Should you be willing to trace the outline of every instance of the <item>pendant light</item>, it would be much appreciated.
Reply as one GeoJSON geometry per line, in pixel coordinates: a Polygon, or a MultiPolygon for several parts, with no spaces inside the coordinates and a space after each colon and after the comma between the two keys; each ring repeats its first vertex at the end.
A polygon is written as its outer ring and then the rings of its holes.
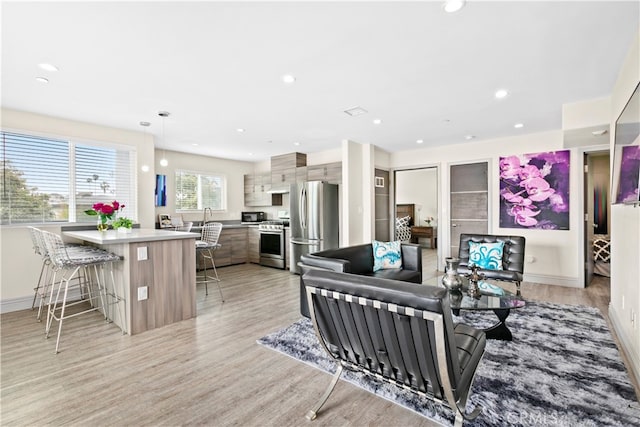
{"type": "MultiPolygon", "coordinates": [[[[170,113],[166,111],[161,111],[157,114],[162,118],[162,140],[164,145],[165,140],[164,125],[164,119],[170,115],[170,113]]],[[[160,163],[160,166],[164,167],[168,166],[168,161],[165,156],[165,152],[163,148],[163,153],[159,163],[160,163]]]]}
{"type": "MultiPolygon", "coordinates": [[[[144,121],[140,121],[139,123],[143,128],[143,144],[146,143],[146,129],[149,125],[150,127],[150,122],[144,121]]],[[[150,169],[148,165],[144,163],[141,167],[142,172],[148,172],[150,169]]]]}

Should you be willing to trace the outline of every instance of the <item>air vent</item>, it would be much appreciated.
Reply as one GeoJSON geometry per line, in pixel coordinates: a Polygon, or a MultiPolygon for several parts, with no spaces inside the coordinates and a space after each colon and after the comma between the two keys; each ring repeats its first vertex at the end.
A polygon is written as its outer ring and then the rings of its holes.
{"type": "Polygon", "coordinates": [[[364,114],[368,113],[366,112],[369,112],[361,107],[354,107],[343,111],[347,114],[351,116],[356,116],[364,114]]]}

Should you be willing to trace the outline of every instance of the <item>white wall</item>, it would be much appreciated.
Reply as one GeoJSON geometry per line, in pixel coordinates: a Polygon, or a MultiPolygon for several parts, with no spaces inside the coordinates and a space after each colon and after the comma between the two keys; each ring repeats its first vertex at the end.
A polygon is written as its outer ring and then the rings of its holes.
{"type": "MultiPolygon", "coordinates": [[[[137,152],[137,195],[138,219],[142,227],[153,227],[155,219],[153,197],[155,186],[155,174],[153,166],[154,152],[153,137],[143,133],[111,128],[30,113],[6,109],[2,109],[2,128],[50,136],[72,137],[89,141],[98,141],[133,146],[137,152]],[[140,172],[143,164],[150,166],[150,172],[140,172]]],[[[0,312],[30,307],[34,289],[40,271],[41,258],[34,254],[27,226],[1,226],[0,231],[0,312]]],[[[48,225],[40,228],[56,233],[60,232],[60,225],[48,225]]]]}
{"type": "Polygon", "coordinates": [[[608,124],[610,120],[611,104],[611,97],[605,97],[596,99],[576,102],[563,105],[562,114],[562,128],[565,130],[586,128],[597,125],[603,125],[608,124]]]}
{"type": "Polygon", "coordinates": [[[428,168],[426,169],[420,169],[401,171],[396,171],[395,178],[395,184],[396,204],[415,204],[416,218],[414,218],[414,224],[418,226],[423,226],[427,225],[424,219],[428,217],[432,217],[436,219],[436,223],[431,224],[436,225],[439,212],[438,201],[437,168],[428,168]]]}
{"type": "Polygon", "coordinates": [[[341,147],[336,149],[328,150],[320,152],[307,153],[307,165],[310,166],[328,163],[338,162],[342,161],[342,151],[341,147]]]}
{"type": "MultiPolygon", "coordinates": [[[[640,383],[640,222],[640,208],[627,205],[613,205],[611,212],[611,298],[609,314],[617,334],[631,362],[636,377],[640,383]],[[631,321],[635,313],[635,322],[631,321]]],[[[630,50],[614,87],[611,99],[611,124],[615,123],[634,90],[640,81],[640,32],[630,50]]],[[[614,160],[613,152],[614,134],[611,138],[611,160],[614,160]]]]}
{"type": "Polygon", "coordinates": [[[372,215],[375,213],[369,210],[364,211],[363,183],[364,159],[362,145],[352,141],[345,140],[342,144],[343,161],[342,192],[342,204],[341,208],[342,222],[341,237],[340,235],[341,246],[346,246],[364,243],[363,223],[362,219],[364,215],[372,215]]]}
{"type": "MultiPolygon", "coordinates": [[[[244,175],[254,173],[254,163],[217,158],[171,151],[156,150],[156,163],[155,167],[156,173],[166,175],[167,207],[155,207],[156,220],[158,214],[166,214],[174,216],[176,212],[175,205],[175,170],[185,170],[204,173],[221,174],[225,177],[227,184],[227,207],[225,211],[215,212],[207,219],[216,220],[240,220],[241,212],[245,210],[266,210],[262,208],[244,208],[244,175]],[[159,165],[160,153],[168,160],[168,166],[164,167],[159,165]]],[[[188,221],[201,221],[203,217],[203,211],[181,213],[183,220],[188,221]]]]}
{"type": "MultiPolygon", "coordinates": [[[[439,165],[440,198],[442,202],[439,216],[439,228],[449,230],[448,210],[449,202],[449,164],[483,161],[489,161],[489,180],[490,212],[497,213],[490,216],[489,232],[493,234],[512,234],[524,236],[527,240],[526,251],[525,280],[529,281],[575,287],[581,287],[578,256],[581,249],[579,238],[579,231],[582,208],[580,204],[579,184],[580,174],[580,160],[574,149],[571,153],[570,190],[570,229],[553,231],[499,228],[499,207],[498,158],[503,156],[559,150],[563,149],[563,132],[559,130],[513,137],[479,141],[464,144],[464,150],[458,145],[453,145],[392,153],[392,165],[394,169],[416,168],[426,164],[439,165]]],[[[439,236],[443,257],[450,256],[448,252],[450,245],[448,232],[441,232],[439,236]]]]}

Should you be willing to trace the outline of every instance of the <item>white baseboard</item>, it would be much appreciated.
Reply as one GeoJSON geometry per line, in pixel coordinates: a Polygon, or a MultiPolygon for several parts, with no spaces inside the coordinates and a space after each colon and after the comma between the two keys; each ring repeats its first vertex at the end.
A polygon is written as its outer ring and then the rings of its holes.
{"type": "Polygon", "coordinates": [[[640,355],[636,353],[632,342],[630,342],[630,337],[623,333],[622,322],[617,313],[610,304],[608,312],[612,325],[624,353],[631,366],[631,373],[635,378],[636,382],[640,385],[640,355]]]}
{"type": "MultiPolygon", "coordinates": [[[[0,314],[23,310],[31,309],[33,301],[33,295],[25,296],[0,300],[0,314]]],[[[81,297],[80,293],[78,289],[74,289],[69,291],[68,301],[79,300],[81,297]]],[[[39,300],[35,303],[38,304],[39,300]]]]}
{"type": "Polygon", "coordinates": [[[524,282],[529,282],[560,286],[576,288],[583,288],[584,286],[580,283],[578,278],[574,277],[569,277],[555,276],[535,274],[524,274],[523,279],[524,282]]]}
{"type": "Polygon", "coordinates": [[[6,313],[28,309],[31,309],[32,304],[33,300],[33,296],[27,296],[21,297],[8,299],[4,299],[0,301],[0,314],[6,313]]]}

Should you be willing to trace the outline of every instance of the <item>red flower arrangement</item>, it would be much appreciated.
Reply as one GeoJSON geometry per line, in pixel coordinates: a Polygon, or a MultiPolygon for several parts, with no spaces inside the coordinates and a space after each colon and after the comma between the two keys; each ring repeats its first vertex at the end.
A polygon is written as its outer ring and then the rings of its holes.
{"type": "Polygon", "coordinates": [[[105,229],[108,222],[112,220],[119,210],[125,209],[125,204],[121,204],[117,201],[114,201],[110,203],[97,203],[93,205],[92,209],[84,211],[85,214],[92,216],[99,216],[100,220],[100,224],[105,225],[105,229]]]}

